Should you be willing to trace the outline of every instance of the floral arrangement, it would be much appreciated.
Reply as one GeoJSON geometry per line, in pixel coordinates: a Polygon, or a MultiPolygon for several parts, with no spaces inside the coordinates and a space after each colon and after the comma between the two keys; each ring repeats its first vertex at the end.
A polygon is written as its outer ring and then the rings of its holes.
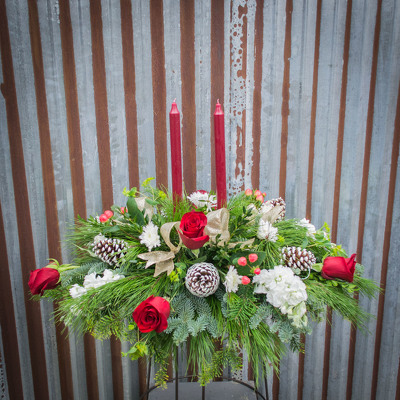
{"type": "Polygon", "coordinates": [[[149,179],[142,184],[143,191],[123,189],[127,199],[126,207],[112,207],[99,216],[78,219],[68,239],[74,251],[74,263],[61,265],[55,259],[45,268],[33,270],[28,285],[35,298],[49,297],[58,301],[57,319],[76,332],[88,332],[100,339],[114,335],[123,341],[130,341],[133,345],[125,355],[135,359],[144,356],[154,357],[160,368],[155,378],[160,385],[167,380],[167,365],[172,352],[186,341],[188,348],[188,364],[196,365],[201,385],[221,375],[223,367],[230,365],[233,370],[241,368],[242,359],[240,355],[244,350],[252,364],[257,382],[266,372],[266,367],[276,368],[281,357],[287,348],[302,352],[300,335],[311,333],[310,320],[323,321],[328,306],[361,329],[370,315],[360,308],[354,296],[355,291],[371,298],[379,289],[375,283],[362,277],[363,267],[355,262],[355,253],[349,258],[340,245],[331,244],[328,225],[318,229],[306,219],[285,219],[285,203],[282,198],[265,200],[267,194],[249,189],[230,199],[224,208],[217,209],[216,195],[200,190],[178,199],[170,193],[152,187],[149,179]]]}

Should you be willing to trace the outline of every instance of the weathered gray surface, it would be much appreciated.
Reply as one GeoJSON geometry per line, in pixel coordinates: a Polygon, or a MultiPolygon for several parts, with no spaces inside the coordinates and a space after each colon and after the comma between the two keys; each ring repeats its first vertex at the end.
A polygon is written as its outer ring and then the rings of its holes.
{"type": "MultiPolygon", "coordinates": [[[[390,236],[390,248],[379,366],[377,399],[390,399],[395,397],[400,353],[399,261],[400,187],[400,171],[398,166],[391,233],[385,231],[391,158],[400,70],[400,6],[397,0],[384,0],[382,11],[365,225],[362,256],[368,277],[381,281],[383,241],[390,236]]],[[[337,241],[352,253],[357,249],[367,119],[377,2],[366,0],[353,0],[352,12],[337,241]]],[[[332,223],[344,38],[347,1],[323,1],[319,52],[316,124],[311,212],[313,223],[318,226],[325,222],[332,223]]],[[[247,2],[246,79],[238,78],[237,71],[242,66],[241,47],[243,17],[237,11],[246,2],[225,0],[224,81],[228,191],[231,195],[243,187],[250,187],[253,149],[252,122],[254,78],[254,20],[257,7],[255,0],[247,2]],[[237,166],[238,126],[244,128],[245,162],[237,166]],[[237,113],[247,111],[244,126],[237,113]],[[239,59],[238,65],[231,64],[231,59],[239,59]]],[[[287,216],[303,218],[306,214],[308,166],[317,0],[294,0],[292,21],[286,188],[287,216]]],[[[44,265],[48,256],[42,169],[30,40],[28,6],[25,0],[6,1],[21,128],[35,251],[32,267],[44,265]]],[[[63,239],[74,217],[72,195],[59,19],[58,0],[38,0],[39,18],[60,234],[63,239]]],[[[281,114],[286,18],[285,1],[265,0],[263,11],[262,85],[260,187],[271,198],[279,196],[282,118],[281,114]]],[[[70,1],[75,57],[87,214],[97,214],[102,211],[99,163],[94,100],[89,0],[70,1]]],[[[129,185],[122,59],[120,1],[102,0],[102,11],[108,111],[114,203],[123,203],[122,188],[129,185]]],[[[27,400],[34,398],[24,301],[26,283],[22,281],[20,263],[20,246],[16,224],[14,191],[4,97],[0,94],[0,197],[5,228],[14,308],[16,320],[24,395],[27,400]]],[[[152,72],[149,0],[132,1],[140,181],[155,174],[155,153],[152,72]]],[[[211,0],[195,2],[195,84],[197,185],[199,189],[211,189],[210,144],[210,104],[217,99],[211,99],[211,0]]],[[[163,5],[167,121],[172,100],[176,98],[181,110],[180,1],[164,0],[163,5]]],[[[345,398],[346,390],[350,325],[334,315],[333,319],[328,399],[345,398]]],[[[353,390],[353,399],[366,399],[370,397],[374,356],[376,321],[372,319],[368,326],[371,335],[357,333],[353,390]]],[[[321,398],[325,332],[325,324],[320,324],[306,340],[303,399],[321,398]]],[[[49,390],[51,399],[61,398],[54,324],[49,320],[52,310],[51,304],[42,303],[42,312],[49,390]]],[[[72,335],[70,340],[75,399],[87,398],[82,340],[72,335]]],[[[112,398],[111,360],[109,342],[96,342],[99,387],[102,399],[112,398]]],[[[298,355],[289,354],[281,363],[280,399],[297,399],[298,355]]],[[[124,395],[127,400],[138,393],[137,364],[123,358],[124,395]]],[[[360,299],[362,306],[376,316],[378,300],[360,299]]],[[[224,393],[235,394],[240,388],[229,384],[224,393]]],[[[70,260],[69,251],[63,246],[63,262],[70,260]]],[[[170,167],[170,151],[167,147],[168,161],[170,167]]],[[[270,394],[273,380],[269,378],[270,394]]]]}

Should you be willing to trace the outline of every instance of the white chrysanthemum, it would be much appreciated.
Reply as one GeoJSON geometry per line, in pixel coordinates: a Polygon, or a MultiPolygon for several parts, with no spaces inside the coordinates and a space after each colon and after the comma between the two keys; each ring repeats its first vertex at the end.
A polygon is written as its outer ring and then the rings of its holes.
{"type": "Polygon", "coordinates": [[[186,198],[190,201],[198,208],[206,207],[207,211],[211,211],[211,210],[216,208],[217,206],[217,200],[215,195],[211,195],[207,192],[205,191],[196,191],[191,194],[186,198]]]}
{"type": "Polygon", "coordinates": [[[280,265],[271,270],[262,270],[261,273],[253,278],[253,282],[256,286],[254,292],[268,295],[267,296],[267,301],[275,307],[279,308],[283,314],[287,314],[292,313],[293,307],[307,300],[306,286],[300,278],[293,273],[291,269],[280,265]]]}
{"type": "Polygon", "coordinates": [[[145,244],[149,251],[150,251],[154,248],[160,246],[161,244],[160,237],[158,234],[158,227],[151,222],[149,224],[143,227],[143,233],[138,237],[142,240],[140,240],[140,243],[145,244]]]}
{"type": "Polygon", "coordinates": [[[304,218],[299,221],[298,220],[298,225],[303,227],[307,228],[308,232],[307,235],[310,236],[314,237],[316,232],[316,228],[312,223],[311,225],[310,221],[305,218],[304,218]]]}
{"type": "Polygon", "coordinates": [[[257,233],[257,237],[260,239],[270,241],[275,243],[278,237],[278,229],[272,226],[270,222],[260,219],[257,233]]]}
{"type": "Polygon", "coordinates": [[[69,292],[72,298],[77,298],[86,293],[87,291],[85,288],[77,284],[73,284],[69,290],[69,292]]]}
{"type": "Polygon", "coordinates": [[[96,272],[85,276],[84,282],[83,285],[85,290],[93,288],[97,288],[102,286],[108,283],[124,278],[125,276],[114,273],[112,270],[107,269],[103,272],[103,276],[96,276],[96,272]]]}
{"type": "Polygon", "coordinates": [[[225,280],[224,284],[227,292],[237,292],[238,288],[241,283],[242,276],[239,275],[235,267],[234,266],[230,266],[227,274],[225,280]]]}

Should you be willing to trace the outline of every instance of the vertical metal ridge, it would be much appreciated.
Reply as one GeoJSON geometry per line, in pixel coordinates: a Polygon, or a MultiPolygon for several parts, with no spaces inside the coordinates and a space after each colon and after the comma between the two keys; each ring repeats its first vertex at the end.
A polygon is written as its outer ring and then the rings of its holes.
{"type": "Polygon", "coordinates": [[[44,342],[40,308],[39,304],[30,300],[27,288],[31,265],[35,265],[35,255],[27,184],[22,139],[15,82],[14,71],[5,1],[0,0],[0,43],[3,77],[4,81],[1,85],[1,91],[5,100],[12,170],[12,176],[15,194],[15,204],[19,242],[25,244],[20,250],[22,278],[24,282],[24,299],[29,342],[31,365],[35,398],[48,399],[49,395],[47,377],[44,342]]]}
{"type": "Polygon", "coordinates": [[[102,203],[103,209],[108,209],[113,203],[111,160],[109,126],[107,96],[106,78],[104,50],[103,31],[101,0],[90,0],[90,18],[92,51],[92,59],[93,81],[94,97],[95,113],[99,162],[102,203]]]}
{"type": "MultiPolygon", "coordinates": [[[[377,69],[378,63],[379,43],[381,20],[382,0],[378,0],[375,24],[373,48],[369,94],[366,127],[366,133],[364,151],[363,169],[361,190],[360,203],[360,211],[357,241],[357,261],[362,263],[363,239],[365,224],[366,209],[368,186],[368,180],[370,160],[372,136],[374,111],[377,69]]],[[[348,375],[346,390],[346,399],[349,400],[352,398],[352,391],[354,372],[356,337],[357,329],[352,324],[350,335],[349,346],[348,375]]],[[[358,294],[354,297],[358,300],[358,294]]]]}
{"type": "Polygon", "coordinates": [[[399,363],[397,377],[396,392],[396,396],[395,400],[400,400],[400,357],[399,359],[399,363]]]}
{"type": "MultiPolygon", "coordinates": [[[[236,150],[235,173],[235,178],[242,177],[243,179],[245,175],[246,147],[246,109],[244,108],[241,112],[241,126],[237,125],[236,128],[236,150]]],[[[241,49],[242,69],[237,71],[237,77],[243,79],[244,85],[242,89],[243,91],[247,90],[246,86],[247,80],[247,38],[248,16],[247,18],[248,8],[246,3],[244,6],[238,5],[238,19],[240,20],[243,15],[241,49]]],[[[231,51],[230,58],[230,62],[231,66],[236,63],[235,54],[231,51]]],[[[238,111],[236,107],[231,107],[232,113],[234,118],[237,118],[238,111]]],[[[244,191],[244,179],[240,189],[244,191]]],[[[233,8],[233,0],[231,1],[231,11],[233,8]]]]}
{"type": "Polygon", "coordinates": [[[382,261],[380,286],[383,290],[379,296],[377,316],[374,355],[374,360],[372,376],[371,393],[371,400],[376,400],[378,377],[378,372],[380,357],[384,309],[384,301],[387,278],[389,253],[390,248],[393,210],[394,204],[397,169],[399,155],[400,135],[400,82],[399,84],[396,113],[394,127],[394,131],[391,161],[387,207],[385,226],[385,230],[382,261]]]}
{"type": "MultiPolygon", "coordinates": [[[[109,125],[107,95],[103,31],[101,0],[90,0],[90,16],[92,51],[92,62],[95,112],[97,136],[100,176],[101,195],[103,210],[108,209],[113,204],[112,175],[110,143],[109,125]]],[[[113,391],[114,399],[123,399],[123,382],[121,352],[121,343],[114,337],[110,337],[110,343],[112,366],[112,373],[113,391]]]]}
{"type": "Polygon", "coordinates": [[[125,107],[126,128],[127,134],[128,158],[129,180],[130,187],[139,187],[138,143],[137,116],[135,73],[134,44],[133,32],[132,7],[131,0],[120,0],[121,18],[121,32],[122,42],[123,64],[124,87],[125,107]]]}
{"type": "MultiPolygon", "coordinates": [[[[286,185],[286,169],[287,155],[288,133],[289,100],[290,96],[290,68],[291,46],[292,22],[293,0],[286,0],[286,21],[285,30],[284,53],[284,69],[283,73],[282,96],[281,117],[282,115],[281,142],[280,167],[279,172],[279,195],[285,199],[286,185]]],[[[277,374],[274,370],[273,377],[273,383],[272,390],[273,400],[278,400],[279,396],[280,382],[277,374]]]]}
{"type": "MultiPolygon", "coordinates": [[[[332,227],[332,241],[336,243],[338,222],[340,193],[341,175],[343,151],[344,128],[346,112],[346,101],[348,74],[348,67],[351,29],[352,0],[348,0],[347,4],[344,41],[342,74],[340,100],[339,116],[336,160],[335,181],[333,206],[332,227]]],[[[329,306],[327,309],[327,320],[325,326],[325,341],[323,367],[322,388],[322,394],[321,398],[326,400],[328,395],[328,390],[330,367],[330,354],[332,327],[332,310],[329,306]]]]}
{"type": "Polygon", "coordinates": [[[6,239],[3,220],[2,208],[0,202],[0,253],[2,256],[0,271],[0,320],[4,354],[5,367],[8,381],[8,390],[11,399],[23,399],[22,381],[20,363],[18,355],[18,345],[16,324],[13,305],[11,284],[8,260],[6,239]]]}
{"type": "Polygon", "coordinates": [[[213,116],[217,99],[219,99],[220,103],[224,105],[224,38],[224,0],[211,0],[211,93],[210,118],[211,134],[210,138],[211,142],[211,189],[216,190],[215,160],[214,137],[214,131],[213,116]]]}
{"type": "Polygon", "coordinates": [[[165,69],[164,40],[163,0],[150,0],[150,14],[152,69],[153,99],[154,127],[155,158],[156,168],[156,178],[158,187],[168,187],[168,176],[167,145],[166,112],[166,92],[165,69]]]}
{"type": "Polygon", "coordinates": [[[320,43],[321,20],[322,0],[318,0],[317,4],[316,23],[315,37],[314,56],[313,79],[312,90],[310,132],[309,157],[308,168],[307,196],[306,211],[306,218],[311,220],[312,212],[312,197],[313,179],[314,157],[315,137],[316,117],[318,86],[319,51],[320,43]]]}
{"type": "Polygon", "coordinates": [[[286,184],[286,168],[287,154],[288,132],[289,101],[290,95],[290,68],[291,46],[292,20],[293,0],[286,0],[286,21],[285,32],[284,55],[284,66],[282,92],[282,105],[281,110],[282,120],[281,143],[280,169],[279,188],[279,193],[281,197],[285,198],[286,184]]]}
{"type": "MultiPolygon", "coordinates": [[[[320,45],[321,18],[322,6],[322,0],[317,0],[317,6],[315,28],[314,55],[313,68],[312,96],[311,101],[310,128],[309,152],[307,182],[306,219],[311,220],[312,216],[312,199],[313,177],[315,142],[316,116],[318,88],[319,49],[320,45]]],[[[303,400],[304,377],[305,357],[305,353],[299,353],[298,380],[298,387],[297,400],[303,400]]],[[[302,334],[302,341],[305,349],[306,337],[302,334]]]]}
{"type": "MultiPolygon", "coordinates": [[[[80,127],[75,62],[72,27],[71,22],[70,9],[68,0],[64,0],[59,2],[60,12],[60,31],[62,51],[62,58],[66,107],[67,124],[69,148],[74,214],[86,218],[86,205],[84,176],[80,127]]],[[[95,340],[88,334],[84,334],[84,340],[85,358],[86,380],[88,395],[90,399],[97,399],[99,396],[96,357],[95,340]]]]}
{"type": "Polygon", "coordinates": [[[180,7],[181,45],[181,70],[182,92],[182,140],[183,170],[183,176],[186,191],[190,193],[196,189],[196,117],[195,94],[195,11],[194,0],[180,0],[180,7]]]}
{"type": "MultiPolygon", "coordinates": [[[[49,121],[47,103],[41,39],[37,3],[34,1],[28,1],[29,15],[29,26],[34,77],[40,144],[46,218],[47,237],[49,257],[61,260],[60,234],[59,230],[57,204],[51,145],[49,121]]],[[[73,390],[69,340],[67,340],[67,332],[63,332],[63,328],[56,322],[56,335],[59,369],[61,393],[63,399],[69,399],[73,397],[73,390]]],[[[54,302],[55,312],[58,306],[56,302],[54,302]]]]}
{"type": "Polygon", "coordinates": [[[260,153],[261,131],[261,116],[262,100],[261,96],[262,78],[262,62],[263,40],[263,33],[264,25],[263,16],[264,0],[256,0],[255,28],[254,49],[254,80],[253,103],[253,122],[252,127],[253,149],[252,163],[253,162],[251,173],[252,185],[253,188],[259,188],[260,184],[260,153]]]}

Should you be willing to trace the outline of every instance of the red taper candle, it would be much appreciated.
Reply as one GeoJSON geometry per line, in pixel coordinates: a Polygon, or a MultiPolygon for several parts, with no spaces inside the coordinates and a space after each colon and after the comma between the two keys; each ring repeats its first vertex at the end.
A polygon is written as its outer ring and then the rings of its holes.
{"type": "Polygon", "coordinates": [[[218,208],[226,206],[227,202],[226,177],[225,152],[225,143],[224,120],[224,114],[222,110],[221,105],[217,99],[217,102],[214,114],[214,126],[215,148],[215,162],[216,174],[217,196],[217,204],[218,208]]]}
{"type": "Polygon", "coordinates": [[[169,114],[170,124],[170,133],[171,155],[172,183],[172,187],[173,195],[174,199],[178,198],[182,198],[182,163],[181,146],[180,123],[180,114],[178,110],[175,99],[172,104],[171,110],[169,114]]]}

